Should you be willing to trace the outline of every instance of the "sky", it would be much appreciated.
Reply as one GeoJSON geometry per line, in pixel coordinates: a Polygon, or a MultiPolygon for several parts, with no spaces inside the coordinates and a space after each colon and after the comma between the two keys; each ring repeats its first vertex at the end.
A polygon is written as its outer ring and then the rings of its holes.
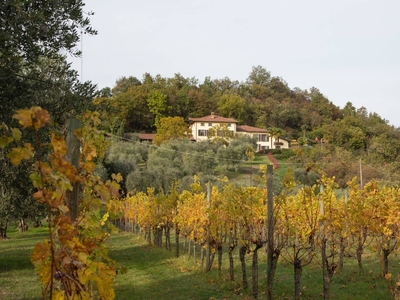
{"type": "Polygon", "coordinates": [[[101,88],[114,86],[117,78],[132,76],[142,79],[145,72],[153,76],[172,77],[178,72],[184,77],[195,77],[201,84],[206,76],[216,80],[228,77],[232,80],[245,81],[254,66],[262,66],[274,76],[281,77],[292,88],[298,87],[303,90],[316,87],[334,104],[342,108],[349,101],[357,108],[365,107],[368,112],[375,112],[394,126],[400,127],[400,0],[340,0],[332,1],[310,0],[241,0],[151,0],[147,1],[127,0],[85,0],[84,12],[92,11],[91,24],[100,33],[95,36],[83,35],[81,47],[83,53],[82,58],[72,59],[73,67],[79,71],[82,81],[90,80],[101,88]]]}

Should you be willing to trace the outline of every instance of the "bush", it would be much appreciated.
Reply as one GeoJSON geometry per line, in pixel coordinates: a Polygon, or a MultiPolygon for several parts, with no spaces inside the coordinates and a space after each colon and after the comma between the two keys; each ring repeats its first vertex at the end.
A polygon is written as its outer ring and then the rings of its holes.
{"type": "Polygon", "coordinates": [[[277,149],[275,150],[280,150],[280,153],[275,153],[277,154],[272,153],[276,159],[283,160],[285,160],[290,158],[296,155],[292,149],[277,149]]]}

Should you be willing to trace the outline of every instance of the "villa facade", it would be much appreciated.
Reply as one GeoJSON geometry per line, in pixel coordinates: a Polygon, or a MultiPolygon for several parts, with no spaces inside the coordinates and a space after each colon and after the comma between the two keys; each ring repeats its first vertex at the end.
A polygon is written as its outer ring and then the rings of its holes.
{"type": "Polygon", "coordinates": [[[199,118],[189,118],[189,125],[192,135],[194,141],[203,141],[209,139],[211,130],[217,136],[227,136],[226,130],[228,130],[229,135],[233,136],[242,135],[248,135],[257,139],[257,151],[262,151],[268,149],[288,149],[290,146],[290,141],[281,137],[275,137],[267,131],[268,130],[245,125],[239,125],[237,120],[230,118],[225,118],[212,113],[210,115],[199,118]],[[224,128],[224,131],[217,129],[224,128]]]}

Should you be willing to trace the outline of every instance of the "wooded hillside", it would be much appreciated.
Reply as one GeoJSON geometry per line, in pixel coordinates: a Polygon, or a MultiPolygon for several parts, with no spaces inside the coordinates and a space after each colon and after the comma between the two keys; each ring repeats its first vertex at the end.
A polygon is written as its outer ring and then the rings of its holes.
{"type": "Polygon", "coordinates": [[[227,78],[211,80],[208,76],[201,84],[197,78],[186,78],[177,73],[173,78],[165,78],[159,75],[155,76],[146,73],[141,80],[135,77],[123,77],[117,80],[113,88],[104,88],[101,92],[101,97],[95,98],[96,109],[103,113],[103,129],[119,136],[129,132],[156,132],[155,121],[165,117],[181,117],[186,121],[191,117],[201,117],[214,112],[219,115],[237,120],[242,124],[268,129],[272,132],[278,128],[283,132],[281,136],[297,141],[293,145],[306,146],[296,149],[296,161],[305,164],[315,164],[329,175],[334,176],[344,184],[354,176],[360,173],[361,164],[365,165],[364,171],[365,181],[374,178],[384,179],[395,184],[400,168],[399,158],[400,150],[400,129],[390,125],[388,121],[364,107],[356,108],[349,101],[342,109],[326,98],[321,91],[314,87],[307,90],[297,88],[291,89],[283,78],[273,76],[261,65],[252,68],[245,83],[227,78]]]}

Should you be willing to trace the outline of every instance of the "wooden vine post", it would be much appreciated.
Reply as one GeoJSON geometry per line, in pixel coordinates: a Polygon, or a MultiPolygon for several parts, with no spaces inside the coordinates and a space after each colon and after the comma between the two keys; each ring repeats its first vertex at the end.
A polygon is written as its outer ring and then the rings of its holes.
{"type": "Polygon", "coordinates": [[[267,222],[268,222],[268,240],[267,263],[267,300],[273,300],[273,282],[274,272],[273,268],[274,234],[274,214],[273,191],[273,166],[268,164],[267,169],[267,198],[268,218],[267,222]]]}
{"type": "MultiPolygon", "coordinates": [[[[208,213],[207,214],[208,223],[207,225],[207,229],[206,244],[207,242],[206,249],[206,270],[207,272],[211,270],[211,262],[210,258],[211,254],[210,243],[210,226],[209,221],[210,219],[208,213]]],[[[211,206],[211,184],[210,180],[207,184],[207,200],[208,210],[211,206]]]]}
{"type": "MultiPolygon", "coordinates": [[[[81,121],[77,119],[67,119],[66,122],[67,138],[66,136],[67,152],[64,158],[79,170],[80,148],[80,142],[75,135],[75,131],[81,127],[81,121]]],[[[69,208],[71,220],[76,220],[78,213],[79,189],[79,183],[73,183],[73,190],[67,192],[66,196],[67,200],[67,205],[69,208]]]]}

